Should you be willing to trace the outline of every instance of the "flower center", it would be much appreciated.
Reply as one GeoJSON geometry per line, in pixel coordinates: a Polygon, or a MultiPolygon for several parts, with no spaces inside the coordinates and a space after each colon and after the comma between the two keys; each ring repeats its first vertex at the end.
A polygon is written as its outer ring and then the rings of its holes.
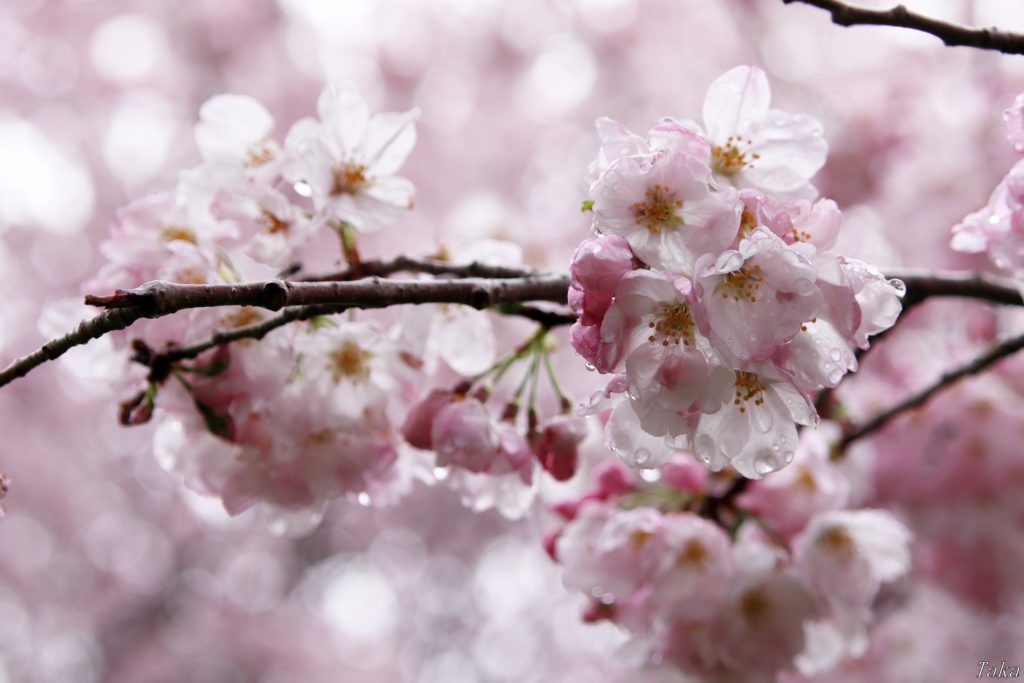
{"type": "Polygon", "coordinates": [[[241,306],[234,312],[224,316],[221,319],[226,326],[235,329],[245,327],[260,322],[263,318],[262,314],[255,307],[245,306],[241,306]]]}
{"type": "Polygon", "coordinates": [[[290,226],[290,222],[281,219],[274,214],[262,208],[260,217],[260,221],[264,224],[266,232],[270,234],[275,234],[283,232],[288,232],[290,226]]]}
{"type": "Polygon", "coordinates": [[[852,538],[846,529],[840,526],[836,526],[828,529],[819,536],[818,543],[828,551],[843,557],[849,557],[854,552],[854,543],[852,538]]]}
{"type": "Polygon", "coordinates": [[[644,546],[654,535],[652,532],[641,529],[637,529],[630,534],[629,539],[631,548],[635,552],[639,552],[644,546]]]}
{"type": "Polygon", "coordinates": [[[739,608],[740,612],[747,622],[754,625],[761,621],[769,611],[770,605],[768,600],[761,590],[752,589],[743,593],[739,601],[739,608]]]}
{"type": "Polygon", "coordinates": [[[366,166],[350,162],[344,164],[333,166],[331,170],[332,174],[333,182],[330,192],[331,196],[336,196],[344,194],[355,194],[368,184],[368,180],[365,174],[366,166]]]}
{"type": "Polygon", "coordinates": [[[752,169],[754,161],[761,157],[758,153],[749,154],[749,161],[746,153],[740,150],[739,145],[746,143],[747,147],[752,144],[752,140],[748,139],[744,140],[738,136],[728,136],[725,145],[716,145],[712,150],[712,163],[714,170],[725,175],[732,175],[744,169],[752,169]]]}
{"type": "Polygon", "coordinates": [[[265,140],[255,144],[246,150],[246,158],[245,165],[248,169],[260,166],[273,160],[276,155],[275,145],[271,141],[265,140]]]}
{"type": "Polygon", "coordinates": [[[746,265],[732,272],[725,274],[721,282],[715,290],[721,294],[723,299],[733,298],[737,302],[743,300],[753,303],[757,301],[756,293],[764,279],[760,265],[746,265]]]}
{"type": "Polygon", "coordinates": [[[748,235],[758,226],[758,222],[753,212],[746,208],[741,212],[740,229],[739,233],[742,238],[748,235]]]}
{"type": "Polygon", "coordinates": [[[343,377],[356,382],[369,378],[370,370],[367,362],[371,355],[368,351],[364,351],[355,341],[347,340],[329,355],[329,370],[334,381],[338,382],[343,377]]]}
{"type": "Polygon", "coordinates": [[[190,228],[183,226],[170,225],[170,226],[162,226],[161,239],[166,242],[170,242],[178,240],[196,244],[196,238],[194,233],[190,228]]]}
{"type": "Polygon", "coordinates": [[[677,559],[677,566],[703,571],[706,567],[710,554],[706,546],[696,539],[690,539],[684,546],[677,559]]]}
{"type": "Polygon", "coordinates": [[[636,225],[643,225],[651,234],[658,234],[664,229],[670,228],[682,223],[682,219],[675,213],[683,206],[683,202],[677,198],[675,193],[660,184],[656,184],[646,190],[643,201],[633,203],[630,208],[634,213],[636,225]]]}
{"type": "Polygon", "coordinates": [[[764,392],[767,387],[759,378],[755,373],[740,371],[735,371],[735,382],[734,405],[739,406],[740,413],[745,412],[746,408],[745,404],[753,400],[755,405],[760,407],[764,402],[764,392]]]}
{"type": "Polygon", "coordinates": [[[647,323],[651,333],[648,338],[648,342],[655,343],[660,337],[662,346],[677,345],[681,343],[686,346],[694,345],[694,323],[688,306],[684,301],[675,303],[661,303],[655,319],[647,323]]]}

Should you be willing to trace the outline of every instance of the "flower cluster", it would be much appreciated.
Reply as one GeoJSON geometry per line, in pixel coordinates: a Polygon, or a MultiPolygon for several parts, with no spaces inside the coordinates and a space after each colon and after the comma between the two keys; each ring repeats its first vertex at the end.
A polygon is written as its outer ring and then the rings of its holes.
{"type": "MultiPolygon", "coordinates": [[[[1016,163],[995,188],[986,206],[968,215],[953,228],[950,245],[955,250],[968,253],[986,253],[997,267],[1009,272],[1018,283],[1024,283],[1024,160],[1016,163]]],[[[1024,94],[1017,97],[1012,106],[1004,112],[1005,132],[1013,150],[1018,153],[1024,153],[1024,94]]]]}
{"type": "Polygon", "coordinates": [[[615,374],[607,392],[615,402],[607,427],[607,442],[629,465],[657,467],[680,448],[690,448],[713,471],[729,466],[753,479],[781,468],[792,459],[797,439],[795,424],[812,425],[818,420],[811,397],[824,387],[835,387],[847,372],[856,368],[855,347],[867,348],[869,336],[891,326],[899,312],[902,283],[886,280],[876,268],[833,252],[841,217],[835,202],[817,197],[810,179],[824,163],[827,149],[819,123],[807,117],[769,109],[770,90],[763,70],[738,66],[717,79],[708,89],[702,123],[664,119],[652,126],[645,138],[606,118],[597,123],[602,146],[590,170],[594,236],[580,245],[573,258],[570,304],[579,317],[570,334],[574,347],[598,372],[615,374]]]}
{"type": "MultiPolygon", "coordinates": [[[[259,502],[284,531],[302,531],[317,521],[326,501],[343,495],[364,503],[393,499],[406,478],[397,460],[401,446],[395,428],[402,393],[420,359],[399,344],[400,334],[376,324],[321,316],[306,323],[275,330],[258,342],[251,339],[216,348],[165,369],[152,368],[144,391],[122,407],[122,421],[133,425],[157,416],[155,450],[162,465],[182,476],[189,488],[221,497],[228,513],[236,514],[259,502]]],[[[121,210],[102,249],[107,262],[85,288],[95,291],[134,287],[151,280],[198,284],[228,283],[275,277],[282,268],[336,265],[342,255],[354,259],[353,238],[397,220],[412,204],[413,186],[396,174],[414,145],[416,112],[372,114],[354,87],[331,85],[318,98],[318,117],[295,122],[281,143],[273,137],[275,121],[260,103],[246,95],[217,95],[201,106],[194,136],[202,159],[199,165],[182,173],[174,192],[145,198],[121,210]]],[[[123,347],[130,336],[142,359],[166,349],[205,341],[215,334],[266,323],[269,312],[236,306],[228,309],[199,308],[144,322],[116,338],[123,347]]]]}
{"type": "Polygon", "coordinates": [[[613,462],[599,474],[595,489],[555,507],[564,522],[548,536],[547,549],[564,568],[564,584],[589,596],[584,619],[613,621],[634,634],[633,648],[645,661],[668,662],[703,681],[774,682],[779,671],[797,669],[806,676],[831,669],[846,656],[859,657],[866,649],[875,600],[882,585],[902,576],[910,567],[909,533],[895,517],[882,510],[847,510],[849,481],[827,458],[827,445],[815,431],[800,446],[794,465],[781,475],[755,482],[734,503],[734,515],[713,521],[699,515],[726,501],[703,467],[683,455],[667,461],[657,482],[646,481],[613,462]]]}

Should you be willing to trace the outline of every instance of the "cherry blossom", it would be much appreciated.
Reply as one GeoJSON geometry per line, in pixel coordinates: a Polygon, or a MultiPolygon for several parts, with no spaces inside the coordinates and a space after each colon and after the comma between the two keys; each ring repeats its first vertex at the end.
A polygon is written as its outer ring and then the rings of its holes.
{"type": "Polygon", "coordinates": [[[360,232],[371,232],[399,219],[413,204],[413,186],[409,181],[396,175],[415,143],[416,137],[414,121],[419,116],[416,109],[401,113],[369,114],[367,105],[356,89],[350,86],[329,86],[320,96],[317,107],[320,120],[302,119],[293,125],[284,141],[289,157],[285,175],[294,182],[304,182],[308,187],[316,208],[324,217],[351,225],[360,232]]]}

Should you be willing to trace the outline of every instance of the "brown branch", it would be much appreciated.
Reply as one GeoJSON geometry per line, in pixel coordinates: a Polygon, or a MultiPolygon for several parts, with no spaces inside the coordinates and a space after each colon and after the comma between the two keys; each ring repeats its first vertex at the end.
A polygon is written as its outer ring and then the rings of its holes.
{"type": "Polygon", "coordinates": [[[126,328],[143,316],[140,312],[132,309],[111,309],[80,323],[76,329],[62,337],[48,341],[36,351],[16,359],[0,372],[0,387],[26,375],[31,370],[47,361],[54,360],[75,346],[83,345],[108,333],[126,328]]]}
{"type": "Polygon", "coordinates": [[[930,271],[918,269],[886,269],[886,276],[904,281],[907,289],[902,301],[904,312],[909,308],[929,298],[936,297],[952,297],[982,299],[1000,304],[1015,305],[1024,305],[1021,293],[1013,280],[988,274],[968,271],[930,271]]]}
{"type": "Polygon", "coordinates": [[[369,276],[387,277],[397,273],[419,273],[440,276],[446,275],[459,278],[481,277],[493,279],[527,277],[537,274],[529,269],[486,264],[475,261],[467,264],[459,264],[437,259],[400,256],[390,260],[381,260],[361,261],[357,268],[348,268],[335,272],[298,277],[293,280],[310,282],[353,280],[369,276]]]}
{"type": "Polygon", "coordinates": [[[939,391],[965,377],[979,373],[994,363],[1024,348],[1024,335],[1004,340],[989,351],[967,364],[943,374],[936,382],[916,392],[904,400],[879,414],[862,425],[851,427],[845,433],[840,443],[842,449],[851,443],[878,430],[900,415],[925,403],[939,391]]]}
{"type": "Polygon", "coordinates": [[[786,4],[798,2],[816,7],[829,12],[834,23],[840,26],[871,25],[899,27],[931,34],[939,39],[948,46],[963,46],[997,51],[1007,54],[1024,54],[1024,35],[991,28],[976,28],[939,20],[910,11],[902,4],[887,10],[876,10],[853,6],[837,0],[782,0],[786,4]]]}
{"type": "Polygon", "coordinates": [[[117,290],[114,294],[101,296],[87,295],[84,303],[109,309],[124,308],[141,311],[141,317],[158,317],[189,308],[228,306],[251,306],[276,311],[286,307],[327,304],[357,308],[380,308],[400,304],[451,303],[464,304],[480,309],[495,305],[528,301],[548,301],[564,303],[569,282],[566,275],[537,275],[531,277],[499,279],[469,278],[449,280],[390,280],[373,277],[350,281],[295,282],[276,280],[231,284],[183,284],[155,281],[130,290],[117,290]]]}
{"type": "MultiPolygon", "coordinates": [[[[545,274],[524,277],[488,279],[481,277],[417,281],[385,280],[377,276],[357,280],[293,282],[278,280],[239,284],[193,285],[153,282],[131,290],[120,290],[109,296],[86,296],[86,303],[106,307],[107,311],[81,325],[66,336],[50,341],[33,353],[14,361],[0,373],[0,388],[45,362],[57,358],[69,349],[115,330],[124,329],[140,318],[158,317],[188,308],[236,305],[247,305],[286,312],[253,326],[222,332],[201,344],[202,348],[191,354],[192,346],[177,350],[180,359],[192,357],[210,348],[242,338],[257,338],[286,323],[352,308],[378,308],[401,304],[432,303],[459,303],[481,308],[508,305],[498,312],[522,316],[550,326],[571,323],[571,316],[519,305],[528,301],[547,301],[565,304],[569,281],[568,275],[545,274]]],[[[908,288],[904,301],[906,307],[932,296],[970,297],[1005,304],[1024,305],[1019,292],[1010,280],[972,273],[898,270],[891,270],[886,275],[902,279],[908,288]]],[[[400,258],[387,262],[368,262],[364,264],[381,271],[400,272],[421,267],[456,275],[472,272],[485,272],[496,267],[477,264],[458,266],[441,262],[400,258]]]]}
{"type": "MultiPolygon", "coordinates": [[[[398,304],[455,303],[481,308],[533,301],[549,301],[564,304],[569,280],[565,275],[538,275],[528,277],[496,279],[472,278],[418,281],[386,280],[374,277],[354,281],[292,282],[277,280],[237,284],[193,285],[153,282],[131,290],[119,290],[109,296],[85,296],[86,303],[107,308],[103,313],[82,323],[72,333],[48,342],[35,352],[17,359],[0,372],[0,387],[20,378],[42,363],[55,359],[72,347],[84,344],[107,333],[126,328],[139,319],[159,317],[190,308],[238,305],[259,307],[275,311],[285,309],[282,313],[258,324],[220,333],[199,344],[170,351],[171,362],[195,356],[210,348],[242,338],[260,338],[271,330],[290,322],[354,308],[380,308],[398,304]]],[[[564,321],[564,315],[529,307],[505,310],[507,314],[520,315],[542,323],[564,321]]]]}

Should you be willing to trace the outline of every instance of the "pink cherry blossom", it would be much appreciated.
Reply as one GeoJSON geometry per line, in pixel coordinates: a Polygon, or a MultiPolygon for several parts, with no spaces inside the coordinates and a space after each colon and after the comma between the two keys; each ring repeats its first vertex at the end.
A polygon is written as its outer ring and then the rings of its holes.
{"type": "Polygon", "coordinates": [[[815,284],[817,276],[812,263],[766,228],[757,228],[741,242],[737,250],[725,251],[715,258],[710,255],[702,257],[696,282],[703,305],[699,318],[704,332],[716,346],[737,362],[764,360],[799,333],[802,325],[821,311],[823,296],[815,284]]]}
{"type": "Polygon", "coordinates": [[[371,232],[400,218],[412,206],[413,186],[409,181],[396,175],[415,143],[416,135],[414,124],[418,110],[370,115],[366,103],[354,87],[333,85],[324,90],[318,101],[319,120],[304,118],[293,125],[285,139],[285,149],[290,156],[285,175],[294,182],[304,182],[308,187],[315,206],[325,217],[352,225],[360,232],[371,232]]]}
{"type": "Polygon", "coordinates": [[[771,94],[766,73],[758,67],[738,66],[723,74],[709,86],[703,108],[703,120],[712,149],[711,164],[718,180],[740,187],[755,187],[774,197],[788,199],[813,199],[818,193],[809,181],[824,163],[828,148],[818,121],[804,115],[792,115],[779,110],[769,109],[771,94]]]}
{"type": "Polygon", "coordinates": [[[691,155],[684,149],[662,151],[648,156],[624,157],[612,165],[590,189],[594,199],[594,228],[603,233],[624,237],[638,258],[650,265],[690,273],[697,258],[703,253],[722,249],[730,244],[739,226],[740,207],[733,189],[714,190],[709,187],[710,172],[704,161],[691,155]]]}

